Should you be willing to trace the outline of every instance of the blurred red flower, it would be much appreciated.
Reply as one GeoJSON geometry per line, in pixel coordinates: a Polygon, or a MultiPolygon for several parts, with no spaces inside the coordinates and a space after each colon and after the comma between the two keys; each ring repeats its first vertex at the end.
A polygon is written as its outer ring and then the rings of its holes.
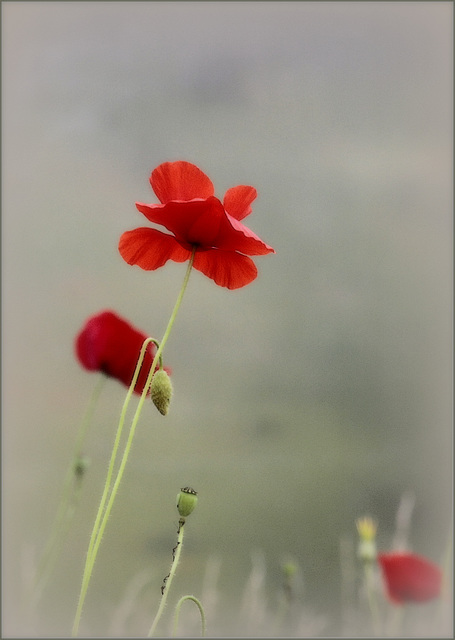
{"type": "Polygon", "coordinates": [[[184,262],[190,259],[193,249],[197,248],[193,266],[221,286],[234,289],[247,285],[258,276],[256,266],[249,256],[276,252],[239,221],[251,213],[251,204],[257,195],[255,187],[241,185],[228,189],[222,202],[214,196],[214,187],[211,181],[196,165],[183,161],[162,163],[151,174],[150,183],[161,204],[148,204],[136,203],[136,207],[151,222],[165,227],[172,235],[153,228],[143,227],[122,233],[119,244],[119,252],[128,264],[137,265],[145,270],[154,270],[162,266],[169,260],[184,262]]]}
{"type": "Polygon", "coordinates": [[[378,561],[382,569],[390,599],[397,604],[402,604],[409,602],[422,603],[438,597],[441,591],[442,573],[438,566],[434,564],[424,557],[412,553],[400,552],[378,554],[378,561]]]}
{"type": "MultiPolygon", "coordinates": [[[[111,311],[107,310],[94,315],[87,320],[75,341],[75,349],[78,360],[84,368],[90,371],[99,371],[110,377],[115,378],[128,387],[131,383],[143,343],[148,336],[135,328],[128,322],[111,311]]],[[[155,343],[150,343],[147,348],[142,366],[134,390],[135,394],[141,394],[151,367],[156,351],[155,343]]]]}

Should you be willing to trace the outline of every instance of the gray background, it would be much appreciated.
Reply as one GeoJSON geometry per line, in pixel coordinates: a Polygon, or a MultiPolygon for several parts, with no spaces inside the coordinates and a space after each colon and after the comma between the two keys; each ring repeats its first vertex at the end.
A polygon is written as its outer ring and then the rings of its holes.
{"type": "Polygon", "coordinates": [[[204,576],[218,565],[218,605],[213,603],[210,634],[266,633],[255,621],[238,629],[235,622],[252,566],[265,565],[264,597],[273,609],[281,583],[279,564],[291,557],[299,566],[302,606],[308,614],[307,633],[352,634],[343,625],[340,544],[356,545],[355,518],[368,513],[379,520],[378,545],[382,551],[391,547],[397,508],[404,493],[416,497],[408,546],[438,562],[445,551],[451,518],[452,152],[452,4],[447,2],[2,2],[3,71],[3,635],[67,635],[75,608],[88,536],[96,510],[125,390],[114,380],[105,385],[85,449],[91,461],[80,508],[50,589],[31,627],[20,609],[23,589],[49,533],[78,426],[98,376],[81,369],[73,354],[73,340],[88,315],[110,307],[149,334],[161,338],[184,276],[184,265],[172,263],[153,273],[128,266],[116,252],[120,233],[147,223],[133,203],[157,201],[148,183],[150,171],[163,161],[185,159],[198,165],[214,182],[218,197],[236,184],[253,184],[260,193],[246,224],[278,253],[256,259],[260,277],[238,292],[225,290],[194,272],[164,358],[173,370],[175,397],[166,419],[148,405],[142,416],[124,480],[101,549],[80,632],[90,634],[145,634],[151,621],[176,535],[175,494],[187,484],[199,490],[199,507],[188,523],[185,546],[173,596],[203,592],[204,576]],[[129,584],[145,571],[150,573],[151,590],[126,625],[115,627],[115,614],[129,584]]]}

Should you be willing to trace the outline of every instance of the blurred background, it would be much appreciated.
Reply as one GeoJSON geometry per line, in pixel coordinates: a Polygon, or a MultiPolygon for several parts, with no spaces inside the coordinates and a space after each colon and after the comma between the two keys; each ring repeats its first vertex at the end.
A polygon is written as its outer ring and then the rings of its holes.
{"type": "Polygon", "coordinates": [[[164,356],[172,370],[175,395],[166,419],[148,404],[141,417],[122,486],[101,547],[81,626],[81,635],[145,635],[157,610],[160,583],[168,571],[177,530],[176,493],[187,484],[199,491],[199,506],[187,523],[185,545],[167,612],[179,596],[190,592],[207,600],[210,635],[264,635],[259,612],[238,620],[255,595],[273,612],[280,595],[283,561],[298,565],[298,603],[305,617],[296,635],[351,635],[355,629],[346,625],[346,588],[359,589],[355,577],[348,588],[343,562],[355,569],[356,518],[369,514],[378,520],[378,549],[393,548],[397,511],[403,496],[413,505],[408,548],[439,563],[446,552],[452,518],[452,2],[12,2],[2,2],[3,215],[2,252],[3,279],[2,637],[68,636],[74,615],[86,551],[126,390],[115,380],[106,381],[84,449],[91,461],[76,518],[51,584],[32,619],[21,609],[26,588],[49,534],[79,425],[99,375],[83,371],[74,355],[74,338],[89,315],[111,308],[156,339],[162,336],[183,279],[185,265],[172,263],[153,273],[128,266],[116,251],[121,232],[147,224],[134,202],[157,202],[148,182],[151,170],[164,161],[184,159],[197,165],[212,178],[219,198],[231,185],[252,184],[259,194],[246,224],[277,252],[255,259],[260,276],[246,288],[230,292],[194,271],[164,356]]]}

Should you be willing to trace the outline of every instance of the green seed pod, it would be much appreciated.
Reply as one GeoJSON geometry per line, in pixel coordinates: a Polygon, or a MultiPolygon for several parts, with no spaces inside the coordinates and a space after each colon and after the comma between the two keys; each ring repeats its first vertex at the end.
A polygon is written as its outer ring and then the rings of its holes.
{"type": "Polygon", "coordinates": [[[165,416],[168,412],[172,393],[172,383],[168,374],[164,369],[159,369],[154,375],[152,379],[150,391],[152,400],[155,405],[161,414],[165,416]]]}
{"type": "Polygon", "coordinates": [[[197,492],[193,489],[189,487],[186,487],[181,489],[180,493],[177,496],[177,508],[181,517],[187,517],[193,511],[197,504],[197,492]]]}

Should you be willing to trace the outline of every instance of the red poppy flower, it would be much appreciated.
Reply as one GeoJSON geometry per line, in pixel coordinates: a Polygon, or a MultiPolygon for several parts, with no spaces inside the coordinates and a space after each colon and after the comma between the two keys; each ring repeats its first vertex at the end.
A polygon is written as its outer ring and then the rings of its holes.
{"type": "MultiPolygon", "coordinates": [[[[75,345],[76,354],[81,365],[89,371],[99,371],[122,382],[125,386],[129,387],[131,383],[143,343],[148,336],[135,328],[128,322],[111,311],[103,311],[89,318],[76,338],[75,345]]],[[[154,343],[150,343],[147,348],[134,391],[136,394],[141,394],[151,367],[156,350],[154,343]]]]}
{"type": "Polygon", "coordinates": [[[442,573],[438,566],[434,564],[424,557],[412,553],[396,552],[379,554],[378,559],[384,575],[388,594],[391,600],[397,604],[408,602],[422,603],[438,597],[441,589],[442,573]]]}
{"type": "Polygon", "coordinates": [[[196,166],[184,161],[162,163],[151,174],[150,183],[161,204],[150,204],[136,203],[136,207],[150,222],[164,226],[172,235],[153,228],[143,227],[122,233],[119,244],[119,251],[127,264],[136,265],[145,270],[154,270],[162,266],[169,260],[184,262],[190,259],[193,249],[196,249],[193,266],[221,286],[234,289],[247,285],[258,276],[256,266],[249,256],[276,252],[239,221],[251,213],[251,204],[257,195],[255,187],[241,185],[228,189],[222,202],[214,196],[214,187],[210,179],[196,166]]]}

